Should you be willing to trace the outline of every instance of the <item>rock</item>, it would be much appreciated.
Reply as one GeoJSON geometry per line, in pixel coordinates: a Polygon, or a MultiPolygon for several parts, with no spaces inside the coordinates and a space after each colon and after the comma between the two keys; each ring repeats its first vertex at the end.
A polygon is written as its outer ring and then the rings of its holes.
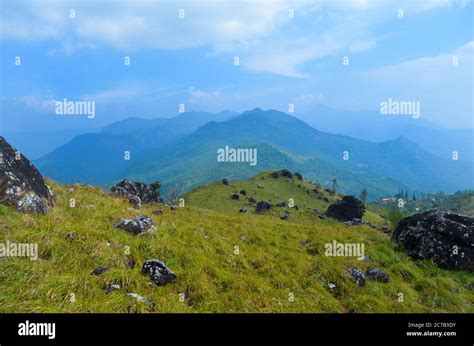
{"type": "Polygon", "coordinates": [[[109,266],[100,266],[96,268],[91,272],[91,275],[100,275],[111,269],[111,267],[109,266]]]}
{"type": "Polygon", "coordinates": [[[326,212],[326,215],[334,218],[340,221],[351,221],[354,219],[362,219],[365,212],[365,207],[363,202],[353,196],[344,196],[341,200],[334,203],[329,206],[326,212]]]}
{"type": "Polygon", "coordinates": [[[384,283],[388,283],[389,282],[389,278],[388,276],[383,270],[379,269],[372,268],[368,268],[365,273],[365,275],[368,279],[384,283]]]}
{"type": "Polygon", "coordinates": [[[153,210],[152,213],[156,215],[162,215],[163,213],[164,212],[160,209],[155,209],[157,210],[153,210]]]}
{"type": "Polygon", "coordinates": [[[37,214],[46,214],[53,205],[53,195],[49,186],[45,183],[43,178],[39,172],[28,159],[11,146],[4,138],[0,136],[0,202],[10,206],[21,212],[37,214]]]}
{"type": "Polygon", "coordinates": [[[247,211],[248,211],[246,207],[243,207],[238,211],[242,213],[247,213],[247,211]]]}
{"type": "Polygon", "coordinates": [[[244,189],[240,190],[240,194],[242,194],[244,196],[248,195],[247,194],[246,190],[242,190],[244,189]]]}
{"type": "Polygon", "coordinates": [[[133,196],[132,200],[131,198],[131,201],[133,205],[136,209],[140,209],[141,207],[141,201],[140,197],[136,196],[133,196]]]}
{"type": "Polygon", "coordinates": [[[171,205],[170,208],[170,210],[174,211],[179,209],[179,206],[175,205],[171,205]]]}
{"type": "Polygon", "coordinates": [[[230,196],[232,200],[239,200],[240,198],[239,194],[237,193],[235,193],[230,196]]]}
{"type": "Polygon", "coordinates": [[[229,183],[228,179],[223,179],[222,182],[223,185],[229,185],[229,183]]]}
{"type": "Polygon", "coordinates": [[[393,232],[392,239],[401,244],[407,254],[416,259],[430,259],[439,266],[446,269],[453,269],[466,270],[474,272],[474,218],[459,214],[446,212],[435,210],[431,210],[416,214],[401,220],[393,232]]]}
{"type": "Polygon", "coordinates": [[[348,273],[352,276],[356,283],[359,287],[363,287],[365,284],[365,277],[363,273],[359,269],[355,268],[349,268],[348,271],[348,273]]]}
{"type": "Polygon", "coordinates": [[[138,294],[134,293],[127,293],[127,295],[139,301],[140,302],[147,304],[150,307],[154,307],[154,305],[151,299],[150,298],[146,298],[138,294]]]}
{"type": "Polygon", "coordinates": [[[299,173],[298,172],[294,172],[295,177],[299,180],[303,180],[303,176],[299,173]]]}
{"type": "Polygon", "coordinates": [[[118,290],[122,287],[118,284],[109,284],[104,288],[104,292],[107,294],[115,290],[118,290]]]}
{"type": "Polygon", "coordinates": [[[117,196],[124,197],[128,199],[133,203],[134,196],[140,198],[140,204],[146,204],[154,202],[157,202],[158,195],[149,185],[141,182],[134,182],[124,179],[111,188],[112,194],[117,196]]]}
{"type": "Polygon", "coordinates": [[[248,197],[247,200],[249,203],[255,204],[256,202],[256,200],[252,197],[248,197]]]}
{"type": "MultiPolygon", "coordinates": [[[[270,176],[275,179],[277,179],[280,177],[288,177],[286,178],[292,179],[294,174],[289,171],[284,169],[285,170],[276,171],[271,173],[270,176]]],[[[298,174],[301,178],[301,179],[298,180],[302,180],[302,176],[299,174],[298,174]]]]}
{"type": "Polygon", "coordinates": [[[277,202],[276,207],[286,207],[288,205],[286,201],[282,201],[278,203],[277,202]]]}
{"type": "Polygon", "coordinates": [[[357,259],[360,261],[366,262],[369,263],[373,261],[367,256],[362,256],[357,259]]]}
{"type": "Polygon", "coordinates": [[[155,284],[159,286],[163,286],[167,284],[176,280],[175,274],[171,272],[168,268],[165,263],[160,260],[156,259],[146,260],[142,268],[142,274],[149,275],[151,279],[155,284]]]}
{"type": "Polygon", "coordinates": [[[119,228],[124,230],[134,235],[137,235],[144,232],[148,231],[152,231],[156,230],[155,223],[150,217],[142,215],[133,219],[123,219],[115,224],[114,225],[115,228],[119,228]]]}
{"type": "Polygon", "coordinates": [[[265,201],[261,201],[257,203],[255,210],[255,212],[259,212],[257,213],[263,212],[269,210],[272,206],[269,202],[265,201]]]}
{"type": "Polygon", "coordinates": [[[331,289],[335,289],[336,287],[336,285],[334,283],[330,282],[328,284],[328,288],[331,289]]]}
{"type": "Polygon", "coordinates": [[[282,220],[289,220],[290,219],[290,215],[288,214],[286,214],[281,217],[279,218],[282,220]]]}

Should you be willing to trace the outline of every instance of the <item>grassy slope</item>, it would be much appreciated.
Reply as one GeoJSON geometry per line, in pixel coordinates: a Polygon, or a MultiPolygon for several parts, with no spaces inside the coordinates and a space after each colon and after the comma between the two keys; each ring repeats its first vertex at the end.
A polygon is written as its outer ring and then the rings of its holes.
{"type": "MultiPolygon", "coordinates": [[[[0,312],[282,312],[474,312],[474,279],[471,273],[446,271],[435,267],[430,261],[414,261],[399,250],[387,235],[364,226],[348,227],[333,220],[320,220],[309,216],[306,206],[325,211],[327,205],[296,185],[311,186],[300,182],[288,182],[283,178],[275,180],[258,176],[251,182],[231,182],[231,186],[216,184],[200,188],[184,197],[187,206],[176,211],[163,208],[165,213],[159,217],[151,213],[157,206],[146,206],[139,210],[132,209],[124,200],[109,197],[96,188],[81,186],[62,186],[51,184],[56,196],[56,208],[46,216],[20,214],[0,204],[0,241],[39,243],[40,260],[11,257],[0,261],[0,312]],[[250,195],[257,194],[256,199],[270,199],[275,202],[292,197],[300,208],[297,212],[291,209],[291,221],[279,220],[285,208],[279,208],[265,215],[256,215],[250,209],[246,215],[237,212],[243,202],[230,200],[230,194],[244,187],[250,195]],[[149,258],[161,258],[178,276],[177,282],[158,288],[140,273],[141,264],[149,258]],[[366,255],[374,262],[366,263],[353,258],[324,256],[324,244],[334,240],[341,242],[364,242],[366,255]],[[157,224],[158,232],[133,236],[111,226],[117,220],[145,214],[151,216],[157,224]],[[390,276],[390,284],[368,281],[365,287],[359,288],[345,272],[349,266],[383,268],[390,276]],[[124,269],[124,246],[129,246],[138,265],[133,269],[124,269]],[[152,308],[127,296],[126,292],[134,292],[150,298],[154,304],[152,308]],[[110,265],[114,268],[98,277],[89,274],[98,265],[110,265]],[[101,288],[111,282],[119,282],[123,287],[106,295],[101,288]],[[76,208],[68,208],[68,198],[77,198],[76,208]],[[188,298],[182,303],[178,297],[181,292],[187,292],[188,298]],[[75,240],[66,240],[65,233],[75,233],[75,240]],[[338,286],[334,291],[327,288],[329,280],[338,286]],[[396,300],[399,292],[404,293],[404,303],[396,300]],[[77,297],[73,304],[68,298],[71,292],[77,297]],[[239,247],[240,253],[234,254],[235,245],[239,247]],[[291,292],[295,298],[293,302],[288,299],[291,292]],[[299,245],[303,239],[309,242],[305,245],[299,245]]],[[[376,215],[368,213],[371,221],[383,223],[376,215]]]]}

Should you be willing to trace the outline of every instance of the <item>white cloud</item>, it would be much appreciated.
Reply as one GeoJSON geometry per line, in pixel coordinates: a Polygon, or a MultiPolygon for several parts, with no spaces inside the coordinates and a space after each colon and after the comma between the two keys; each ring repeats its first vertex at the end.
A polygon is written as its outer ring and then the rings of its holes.
{"type": "Polygon", "coordinates": [[[309,77],[304,71],[304,65],[321,57],[348,52],[358,52],[375,48],[380,38],[373,37],[372,26],[397,15],[395,10],[401,5],[410,14],[445,6],[463,6],[470,0],[435,0],[413,1],[383,0],[329,0],[309,1],[299,0],[249,1],[238,2],[226,1],[195,2],[187,1],[179,3],[141,0],[135,1],[83,1],[26,0],[21,2],[14,0],[2,0],[2,11],[0,37],[5,40],[15,40],[30,41],[51,39],[59,42],[59,46],[53,53],[60,51],[70,55],[78,49],[93,48],[114,48],[128,52],[146,49],[175,49],[205,47],[214,54],[228,59],[236,54],[241,57],[243,68],[293,77],[309,77]],[[326,19],[324,26],[312,19],[319,16],[326,19]],[[185,18],[179,19],[179,8],[185,9],[185,18]],[[69,9],[75,9],[75,19],[69,17],[69,9]],[[289,18],[289,9],[295,10],[295,18],[289,18]]]}

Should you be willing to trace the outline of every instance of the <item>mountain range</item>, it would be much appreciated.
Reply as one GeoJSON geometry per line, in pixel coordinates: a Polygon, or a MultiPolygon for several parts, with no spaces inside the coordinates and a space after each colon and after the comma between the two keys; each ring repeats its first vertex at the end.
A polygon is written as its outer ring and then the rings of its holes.
{"type": "Polygon", "coordinates": [[[170,119],[147,119],[131,118],[114,123],[104,128],[100,132],[80,135],[34,162],[44,175],[63,183],[85,183],[109,186],[122,178],[126,178],[150,182],[158,180],[163,183],[163,193],[172,196],[188,191],[195,187],[225,177],[239,179],[247,178],[267,169],[285,168],[298,171],[306,177],[330,188],[333,179],[337,179],[340,192],[358,194],[363,188],[368,190],[370,199],[376,199],[396,193],[400,188],[422,192],[439,191],[452,192],[473,187],[473,164],[469,161],[443,158],[402,136],[378,143],[347,136],[320,131],[297,118],[275,110],[256,109],[238,114],[228,111],[215,114],[200,112],[185,113],[170,119]],[[258,165],[252,166],[247,162],[217,162],[217,150],[227,147],[235,148],[252,148],[258,151],[258,165]]]}

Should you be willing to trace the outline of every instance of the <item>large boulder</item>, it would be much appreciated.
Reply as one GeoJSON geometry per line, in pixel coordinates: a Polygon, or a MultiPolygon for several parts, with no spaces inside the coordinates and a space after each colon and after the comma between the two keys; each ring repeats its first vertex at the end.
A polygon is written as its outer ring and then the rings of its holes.
{"type": "Polygon", "coordinates": [[[0,202],[10,206],[21,212],[27,212],[37,214],[46,214],[53,205],[53,195],[51,190],[39,172],[28,159],[11,146],[3,137],[0,137],[0,202]]]}
{"type": "Polygon", "coordinates": [[[365,207],[362,201],[353,196],[344,196],[341,200],[334,203],[329,206],[325,214],[340,221],[349,221],[355,219],[362,219],[365,212],[365,207]]]}
{"type": "Polygon", "coordinates": [[[407,254],[416,259],[430,259],[442,268],[449,269],[463,269],[474,272],[474,218],[454,213],[446,212],[435,210],[431,210],[416,214],[401,220],[393,232],[392,238],[403,246],[407,254]]]}
{"type": "Polygon", "coordinates": [[[124,179],[112,187],[111,190],[112,194],[117,196],[124,197],[128,199],[135,204],[137,203],[134,201],[140,201],[140,204],[145,204],[159,201],[158,200],[158,194],[148,184],[141,182],[135,182],[124,179]]]}

